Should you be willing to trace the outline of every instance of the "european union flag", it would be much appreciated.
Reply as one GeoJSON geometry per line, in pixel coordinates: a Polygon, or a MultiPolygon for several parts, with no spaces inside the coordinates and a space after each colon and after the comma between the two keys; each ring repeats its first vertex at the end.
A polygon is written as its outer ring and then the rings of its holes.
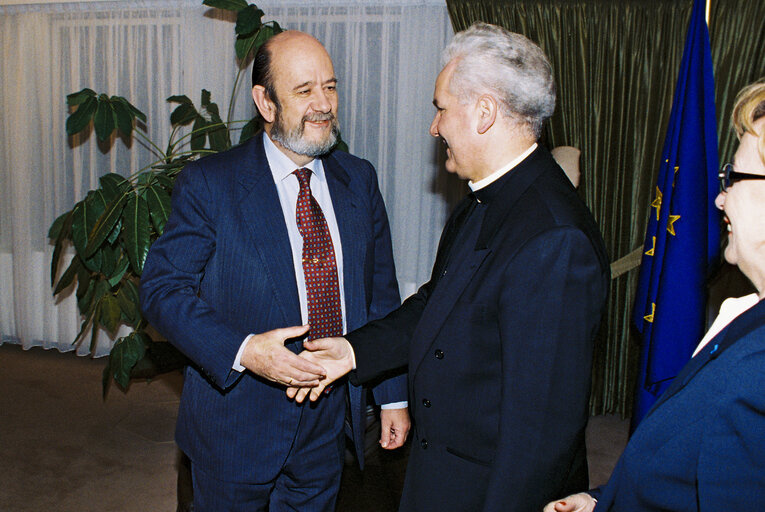
{"type": "Polygon", "coordinates": [[[707,25],[704,16],[704,0],[695,0],[693,7],[664,146],[661,166],[646,234],[633,320],[642,334],[641,360],[632,425],[633,429],[690,358],[695,347],[703,335],[705,326],[706,280],[708,268],[716,260],[719,250],[719,213],[713,204],[718,188],[717,180],[718,162],[713,71],[707,25]]]}

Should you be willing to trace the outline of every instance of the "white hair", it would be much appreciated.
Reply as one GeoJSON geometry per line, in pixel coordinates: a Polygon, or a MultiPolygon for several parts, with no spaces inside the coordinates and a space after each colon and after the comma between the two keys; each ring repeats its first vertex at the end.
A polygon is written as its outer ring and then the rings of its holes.
{"type": "Polygon", "coordinates": [[[492,94],[498,102],[501,115],[524,123],[538,140],[544,121],[553,115],[555,107],[555,88],[550,64],[541,48],[524,36],[494,25],[478,22],[467,29],[456,34],[442,53],[442,67],[456,60],[456,65],[449,84],[450,91],[464,103],[482,94],[492,94]]]}

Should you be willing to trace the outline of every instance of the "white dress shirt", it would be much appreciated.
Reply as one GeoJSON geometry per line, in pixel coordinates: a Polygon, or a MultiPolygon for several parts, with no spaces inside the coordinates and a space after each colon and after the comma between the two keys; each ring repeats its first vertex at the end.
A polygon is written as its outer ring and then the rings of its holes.
{"type": "Polygon", "coordinates": [[[756,293],[737,298],[728,298],[721,304],[719,313],[708,331],[698,345],[693,354],[694,356],[715,336],[733,320],[741,314],[755,305],[760,300],[756,293]]]}
{"type": "MultiPolygon", "coordinates": [[[[291,249],[303,324],[308,324],[308,311],[307,292],[302,261],[303,240],[297,225],[296,207],[300,187],[297,177],[291,173],[299,168],[294,162],[276,147],[267,134],[262,132],[266,157],[274,179],[287,228],[291,249]]],[[[303,167],[311,170],[313,174],[310,181],[311,193],[321,208],[327,223],[334,248],[337,267],[343,327],[343,333],[346,333],[345,310],[345,301],[343,283],[343,265],[342,250],[339,231],[321,159],[314,159],[303,167]]],[[[242,372],[246,369],[241,364],[241,357],[248,341],[255,334],[249,334],[240,347],[232,367],[235,371],[242,372]]],[[[380,405],[384,409],[397,409],[407,407],[407,401],[380,405]]]]}
{"type": "MultiPolygon", "coordinates": [[[[307,292],[302,261],[303,240],[297,225],[296,206],[300,187],[297,177],[291,173],[300,168],[275,145],[264,131],[262,135],[266,156],[278,194],[289,237],[301,311],[301,318],[304,325],[308,323],[308,311],[307,292]]],[[[327,223],[334,248],[337,267],[343,327],[343,334],[346,330],[345,315],[345,303],[343,283],[343,259],[339,231],[331,200],[323,165],[321,159],[314,159],[303,167],[311,170],[313,174],[310,181],[311,193],[321,208],[327,223]]],[[[240,373],[246,369],[240,363],[243,350],[252,335],[251,333],[243,342],[238,352],[232,368],[240,373]]]]}

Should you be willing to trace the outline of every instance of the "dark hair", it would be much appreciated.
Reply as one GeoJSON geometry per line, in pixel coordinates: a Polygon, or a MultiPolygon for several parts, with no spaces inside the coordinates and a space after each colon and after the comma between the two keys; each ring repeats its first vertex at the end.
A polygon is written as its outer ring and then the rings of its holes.
{"type": "Polygon", "coordinates": [[[272,53],[270,49],[270,38],[258,48],[253,61],[252,74],[252,86],[260,85],[264,87],[266,94],[270,100],[276,104],[277,110],[280,106],[275,91],[271,67],[272,63],[272,53]]]}

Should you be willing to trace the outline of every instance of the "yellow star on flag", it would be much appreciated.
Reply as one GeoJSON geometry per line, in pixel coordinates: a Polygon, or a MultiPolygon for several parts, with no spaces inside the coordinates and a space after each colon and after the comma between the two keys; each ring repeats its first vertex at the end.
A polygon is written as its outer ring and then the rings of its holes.
{"type": "Polygon", "coordinates": [[[674,227],[674,222],[675,222],[681,218],[681,216],[679,215],[671,215],[670,213],[667,225],[667,230],[671,235],[676,236],[676,233],[674,227]]]}
{"type": "Polygon", "coordinates": [[[658,222],[660,215],[660,211],[662,200],[662,193],[658,186],[656,188],[656,197],[652,203],[651,202],[651,207],[657,208],[656,209],[656,218],[658,222]]]}
{"type": "Polygon", "coordinates": [[[649,256],[654,256],[656,243],[656,237],[654,236],[652,236],[652,246],[649,250],[644,253],[649,256]]]}
{"type": "Polygon", "coordinates": [[[643,317],[647,322],[652,323],[653,323],[655,314],[656,304],[652,302],[651,307],[651,312],[650,314],[643,317]]]}

